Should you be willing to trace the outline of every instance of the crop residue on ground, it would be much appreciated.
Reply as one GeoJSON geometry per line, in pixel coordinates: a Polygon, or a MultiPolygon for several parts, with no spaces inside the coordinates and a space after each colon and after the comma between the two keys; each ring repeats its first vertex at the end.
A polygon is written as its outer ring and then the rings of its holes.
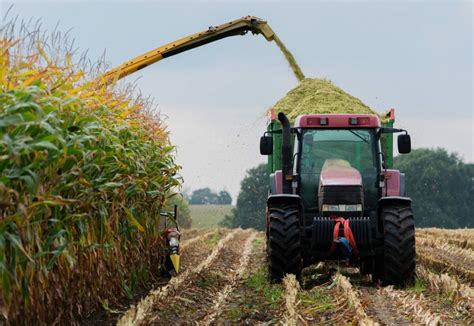
{"type": "MultiPolygon", "coordinates": [[[[471,281],[468,276],[453,268],[451,262],[446,262],[445,266],[431,264],[427,259],[419,262],[416,284],[405,288],[381,287],[367,276],[361,274],[359,269],[335,262],[324,262],[304,268],[301,279],[289,275],[282,284],[273,284],[268,281],[265,264],[265,233],[251,230],[232,229],[207,230],[196,229],[184,232],[184,243],[193,243],[187,246],[183,255],[182,273],[148,295],[138,306],[146,304],[149,308],[141,317],[140,324],[184,324],[217,325],[238,324],[335,325],[436,325],[440,324],[473,325],[474,295],[471,281]],[[216,234],[219,240],[209,242],[216,234]]],[[[433,243],[448,242],[443,233],[449,230],[431,229],[417,229],[417,237],[425,239],[416,243],[421,252],[433,243]]],[[[472,238],[474,230],[468,229],[456,233],[460,239],[472,238]]],[[[455,253],[459,267],[472,263],[472,257],[468,262],[458,259],[467,253],[455,253]]],[[[137,310],[136,306],[127,312],[133,315],[137,310]]],[[[441,253],[448,250],[440,248],[441,253]]],[[[132,323],[139,323],[136,318],[132,323]]]]}

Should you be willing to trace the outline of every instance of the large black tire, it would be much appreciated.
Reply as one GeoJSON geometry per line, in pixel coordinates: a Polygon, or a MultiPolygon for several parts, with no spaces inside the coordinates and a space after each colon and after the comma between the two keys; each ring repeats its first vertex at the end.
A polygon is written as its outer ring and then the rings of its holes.
{"type": "Polygon", "coordinates": [[[387,285],[404,286],[413,283],[415,275],[416,263],[415,230],[413,213],[410,206],[402,205],[390,205],[382,208],[381,212],[383,220],[384,230],[384,252],[383,256],[376,259],[376,267],[375,278],[381,280],[383,285],[387,285]]]}
{"type": "Polygon", "coordinates": [[[297,206],[286,206],[284,207],[269,207],[269,220],[267,246],[268,264],[269,277],[272,282],[280,282],[286,274],[294,274],[298,279],[301,275],[302,265],[302,258],[300,238],[299,213],[297,206]]]}

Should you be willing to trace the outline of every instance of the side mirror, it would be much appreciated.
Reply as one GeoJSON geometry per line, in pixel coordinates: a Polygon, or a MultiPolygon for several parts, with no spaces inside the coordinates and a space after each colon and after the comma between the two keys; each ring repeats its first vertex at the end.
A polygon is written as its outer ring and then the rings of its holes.
{"type": "Polygon", "coordinates": [[[412,152],[411,151],[411,139],[409,134],[402,134],[398,136],[398,150],[400,154],[404,154],[412,152]]]}
{"type": "Polygon", "coordinates": [[[273,154],[273,137],[271,136],[262,136],[260,139],[260,154],[263,155],[269,155],[273,154]]]}

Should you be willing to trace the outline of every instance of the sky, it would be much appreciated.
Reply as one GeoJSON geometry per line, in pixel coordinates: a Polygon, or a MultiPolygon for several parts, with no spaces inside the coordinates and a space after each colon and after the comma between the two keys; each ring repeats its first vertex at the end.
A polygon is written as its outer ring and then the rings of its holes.
{"type": "MultiPolygon", "coordinates": [[[[105,52],[107,61],[112,67],[142,53],[185,36],[246,15],[253,15],[265,19],[293,53],[306,76],[329,79],[379,112],[396,108],[396,125],[409,130],[414,148],[427,147],[442,147],[457,153],[467,162],[474,162],[473,135],[473,1],[438,1],[222,1],[134,1],[16,0],[0,0],[0,20],[13,3],[10,16],[18,15],[22,19],[41,19],[44,30],[52,30],[58,23],[61,30],[69,30],[80,50],[87,50],[90,60],[96,60],[105,52]]],[[[138,86],[143,94],[153,97],[166,120],[173,144],[177,145],[177,162],[183,166],[182,173],[188,192],[206,186],[217,191],[226,189],[236,198],[243,177],[247,170],[267,160],[259,155],[258,144],[267,122],[264,112],[298,83],[276,45],[267,41],[261,36],[252,34],[224,39],[161,61],[127,78],[138,86]]]]}

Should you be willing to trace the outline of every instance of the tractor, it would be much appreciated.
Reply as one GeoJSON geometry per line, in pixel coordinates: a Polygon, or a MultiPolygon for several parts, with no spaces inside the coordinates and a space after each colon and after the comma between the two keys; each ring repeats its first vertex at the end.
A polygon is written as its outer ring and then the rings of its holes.
{"type": "Polygon", "coordinates": [[[410,198],[405,196],[405,175],[391,167],[393,160],[393,134],[398,132],[398,152],[402,154],[411,152],[411,140],[406,130],[393,128],[394,109],[387,113],[388,120],[382,124],[378,114],[310,114],[297,116],[292,126],[284,113],[271,111],[271,121],[260,141],[260,154],[268,155],[269,183],[269,195],[267,201],[266,226],[268,271],[271,281],[280,282],[288,273],[300,277],[303,268],[322,261],[337,260],[349,265],[359,267],[361,274],[371,274],[374,281],[387,285],[403,286],[412,282],[415,274],[415,230],[410,198]]]}

